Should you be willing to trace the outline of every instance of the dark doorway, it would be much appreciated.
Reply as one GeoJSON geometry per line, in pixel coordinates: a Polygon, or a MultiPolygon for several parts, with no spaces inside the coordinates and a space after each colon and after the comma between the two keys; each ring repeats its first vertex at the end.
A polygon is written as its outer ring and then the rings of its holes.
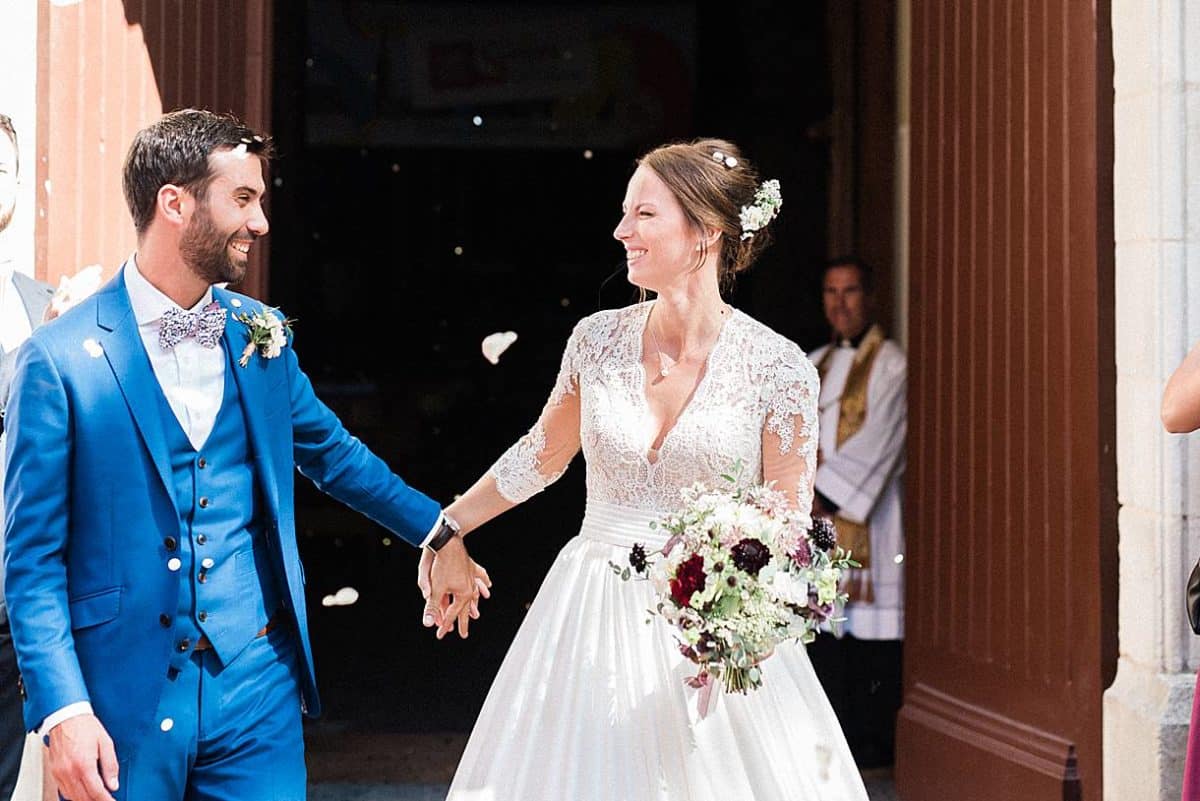
{"type": "MultiPolygon", "coordinates": [[[[612,231],[635,156],[660,141],[706,135],[729,137],[784,187],[785,205],[773,246],[730,301],[808,349],[825,337],[817,290],[821,263],[826,258],[832,97],[825,4],[646,3],[625,7],[564,3],[417,3],[309,1],[304,9],[276,4],[274,127],[282,155],[274,171],[271,299],[298,320],[296,348],[319,393],[360,437],[409,481],[443,503],[467,487],[535,420],[555,377],[562,346],[579,317],[635,300],[612,231]],[[520,337],[495,367],[482,358],[479,341],[489,333],[508,330],[520,337]],[[592,58],[588,68],[561,67],[569,52],[572,59],[592,58]]],[[[581,458],[558,485],[470,537],[473,553],[495,579],[495,593],[468,641],[436,641],[420,626],[414,550],[299,481],[298,513],[319,679],[327,717],[382,731],[467,731],[529,602],[558,549],[576,532],[585,499],[581,458]],[[347,585],[361,593],[353,606],[322,607],[322,598],[347,585]]]]}

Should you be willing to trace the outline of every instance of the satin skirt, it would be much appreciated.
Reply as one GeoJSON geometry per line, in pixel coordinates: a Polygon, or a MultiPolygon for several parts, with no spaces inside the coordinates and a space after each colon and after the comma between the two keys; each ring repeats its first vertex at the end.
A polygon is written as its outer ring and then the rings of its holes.
{"type": "Polygon", "coordinates": [[[636,542],[660,549],[666,537],[650,528],[651,512],[589,501],[581,532],[558,555],[514,640],[483,705],[448,795],[452,801],[845,801],[866,801],[867,795],[837,721],[802,645],[784,644],[762,666],[764,686],[743,696],[715,693],[706,718],[698,717],[695,692],[683,683],[696,667],[680,654],[670,626],[647,612],[655,602],[650,581],[622,581],[609,567],[609,561],[626,566],[630,547],[636,542]]]}

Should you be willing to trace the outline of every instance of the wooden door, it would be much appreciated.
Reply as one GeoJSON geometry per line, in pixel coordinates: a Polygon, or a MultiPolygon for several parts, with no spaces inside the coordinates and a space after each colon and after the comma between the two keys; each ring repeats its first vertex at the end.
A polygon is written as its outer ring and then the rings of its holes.
{"type": "Polygon", "coordinates": [[[1116,668],[1115,372],[1113,351],[1112,76],[1109,3],[1071,0],[957,3],[913,0],[909,456],[906,499],[908,584],[905,695],[898,731],[897,787],[903,801],[1101,799],[1101,697],[1116,668]]]}
{"type": "MultiPolygon", "coordinates": [[[[190,106],[235,113],[260,130],[270,128],[271,46],[271,0],[92,0],[79,3],[39,3],[39,12],[36,273],[39,279],[55,282],[89,264],[100,264],[109,276],[137,244],[121,190],[121,166],[134,133],[167,111],[190,106]]],[[[258,247],[242,289],[260,298],[266,289],[267,251],[258,247]]]]}

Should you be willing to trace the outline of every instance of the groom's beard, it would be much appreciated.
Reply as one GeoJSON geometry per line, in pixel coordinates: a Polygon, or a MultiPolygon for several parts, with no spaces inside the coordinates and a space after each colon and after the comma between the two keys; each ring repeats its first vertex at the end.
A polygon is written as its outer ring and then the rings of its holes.
{"type": "Polygon", "coordinates": [[[230,238],[217,230],[205,205],[201,203],[197,205],[195,214],[181,236],[180,249],[184,261],[195,274],[209,284],[236,283],[244,277],[247,263],[235,263],[229,255],[230,238]]]}

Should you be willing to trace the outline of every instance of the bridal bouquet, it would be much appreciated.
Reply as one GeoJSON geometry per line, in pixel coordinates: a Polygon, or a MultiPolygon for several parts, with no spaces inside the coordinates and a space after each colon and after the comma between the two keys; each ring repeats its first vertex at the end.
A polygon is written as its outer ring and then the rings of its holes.
{"type": "Polygon", "coordinates": [[[811,643],[822,623],[828,622],[836,631],[847,596],[838,589],[844,569],[857,566],[850,554],[837,546],[832,522],[820,518],[812,525],[788,504],[785,494],[768,485],[742,483],[739,465],[732,475],[722,475],[723,485],[714,489],[698,483],[682,491],[684,508],[654,524],[671,534],[661,553],[649,554],[641,544],[632,547],[628,567],[609,564],[625,580],[638,576],[650,579],[656,590],[656,607],[650,611],[674,625],[682,653],[700,668],[686,683],[700,690],[699,712],[705,716],[715,681],[720,680],[728,691],[743,693],[762,685],[759,663],[771,655],[776,645],[787,640],[811,643]]]}

